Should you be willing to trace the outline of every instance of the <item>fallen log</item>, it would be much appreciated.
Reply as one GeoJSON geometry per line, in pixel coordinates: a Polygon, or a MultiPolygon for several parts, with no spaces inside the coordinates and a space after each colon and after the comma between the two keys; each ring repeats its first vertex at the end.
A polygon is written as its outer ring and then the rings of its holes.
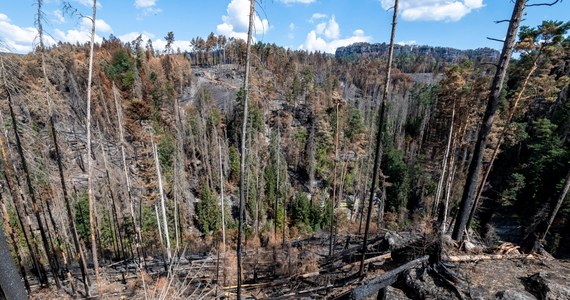
{"type": "Polygon", "coordinates": [[[365,298],[378,293],[382,289],[393,284],[397,281],[399,275],[406,270],[411,269],[426,262],[429,258],[429,254],[422,257],[409,262],[385,273],[371,280],[366,283],[355,288],[335,298],[339,300],[342,299],[349,299],[354,300],[365,299],[365,298]]]}
{"type": "MultiPolygon", "coordinates": [[[[365,265],[376,262],[382,262],[386,260],[391,259],[391,254],[390,252],[384,254],[367,259],[364,261],[364,265],[365,265]]],[[[349,270],[354,267],[360,264],[360,261],[358,261],[346,265],[341,268],[341,270],[349,270]]]]}
{"type": "Polygon", "coordinates": [[[291,293],[276,297],[272,297],[272,299],[277,300],[294,299],[298,299],[302,296],[307,295],[305,294],[310,294],[321,291],[326,290],[333,287],[334,286],[329,284],[329,285],[322,287],[313,288],[291,293]]]}
{"type": "Polygon", "coordinates": [[[482,255],[460,255],[450,256],[446,259],[444,258],[445,261],[452,262],[475,262],[485,260],[492,260],[513,259],[534,259],[538,258],[531,254],[527,255],[523,254],[524,255],[517,255],[495,254],[484,254],[482,255]]]}
{"type": "MultiPolygon", "coordinates": [[[[241,287],[244,288],[253,288],[268,287],[272,287],[286,284],[290,282],[291,278],[284,278],[286,279],[281,279],[275,280],[268,282],[258,283],[246,284],[242,284],[241,287]]],[[[235,286],[219,287],[224,290],[229,290],[236,289],[238,285],[233,285],[235,286]]]]}
{"type": "Polygon", "coordinates": [[[320,275],[320,272],[318,271],[315,272],[307,273],[299,275],[298,277],[303,278],[308,278],[320,275]]]}

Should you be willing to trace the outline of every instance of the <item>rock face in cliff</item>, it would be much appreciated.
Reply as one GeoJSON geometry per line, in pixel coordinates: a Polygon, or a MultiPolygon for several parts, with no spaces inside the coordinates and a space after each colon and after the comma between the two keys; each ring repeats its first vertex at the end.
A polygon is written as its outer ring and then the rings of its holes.
{"type": "MultiPolygon", "coordinates": [[[[457,64],[469,60],[475,63],[488,62],[493,62],[497,60],[499,55],[499,51],[488,48],[481,48],[473,50],[462,50],[446,47],[436,47],[424,45],[395,45],[394,50],[394,62],[399,70],[408,73],[413,73],[435,71],[440,71],[444,65],[457,64]]],[[[348,46],[337,48],[335,56],[341,59],[376,58],[387,56],[389,45],[385,43],[370,44],[368,43],[356,43],[348,46]]]]}

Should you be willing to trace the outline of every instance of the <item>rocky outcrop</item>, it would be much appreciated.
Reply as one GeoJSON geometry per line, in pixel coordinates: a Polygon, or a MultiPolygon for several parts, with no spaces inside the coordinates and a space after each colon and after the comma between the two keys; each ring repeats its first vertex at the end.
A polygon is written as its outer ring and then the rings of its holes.
{"type": "MultiPolygon", "coordinates": [[[[425,45],[400,45],[396,44],[394,47],[394,56],[413,54],[415,55],[432,56],[439,61],[450,63],[458,61],[464,58],[468,58],[472,60],[480,59],[497,60],[499,56],[499,51],[489,48],[480,48],[472,50],[463,50],[446,47],[437,47],[425,45]]],[[[389,45],[385,43],[370,44],[368,43],[356,43],[351,45],[337,48],[335,53],[335,57],[340,58],[363,57],[380,57],[388,54],[389,45]]]]}
{"type": "Polygon", "coordinates": [[[527,289],[536,296],[539,300],[557,300],[570,299],[570,283],[568,280],[568,274],[565,275],[551,272],[539,272],[530,276],[524,280],[527,289]]]}

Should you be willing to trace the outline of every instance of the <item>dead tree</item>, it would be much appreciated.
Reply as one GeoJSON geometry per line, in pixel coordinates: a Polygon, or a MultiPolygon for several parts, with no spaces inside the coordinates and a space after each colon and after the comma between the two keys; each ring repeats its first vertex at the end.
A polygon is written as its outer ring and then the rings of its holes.
{"type": "Polygon", "coordinates": [[[246,60],[245,75],[243,87],[243,109],[242,132],[241,138],[240,167],[240,191],[239,206],[238,229],[238,235],[236,251],[237,253],[237,300],[241,299],[241,288],[242,280],[241,276],[242,266],[242,237],[244,213],[245,185],[246,144],[247,123],[248,115],[249,70],[250,64],[250,51],[252,39],[255,5],[255,0],[250,0],[249,22],[248,29],[248,34],[246,50],[246,60]]]}
{"type": "MultiPolygon", "coordinates": [[[[0,59],[1,65],[4,89],[7,94],[9,111],[12,125],[14,132],[17,151],[19,156],[23,172],[25,177],[29,195],[32,202],[32,207],[40,232],[42,243],[51,269],[54,274],[58,273],[54,260],[54,258],[45,229],[45,227],[40,215],[40,211],[39,204],[35,195],[35,191],[30,174],[26,158],[25,157],[23,148],[20,137],[18,124],[13,107],[12,95],[7,82],[6,73],[3,59],[0,59]]],[[[58,289],[62,288],[61,287],[58,276],[53,276],[58,289]]],[[[45,285],[49,285],[48,280],[45,285]]]]}
{"type": "Polygon", "coordinates": [[[152,144],[156,169],[159,186],[160,201],[163,226],[163,228],[166,244],[166,253],[168,261],[169,265],[171,261],[171,249],[167,218],[166,212],[165,199],[160,165],[158,157],[157,149],[156,144],[152,140],[152,144]]]}
{"type": "Polygon", "coordinates": [[[82,275],[82,279],[84,286],[86,295],[90,296],[87,280],[87,268],[84,254],[79,243],[79,239],[76,226],[71,209],[70,202],[63,170],[63,167],[61,155],[57,138],[57,132],[55,128],[55,116],[53,106],[53,102],[51,99],[49,89],[49,80],[47,74],[45,58],[45,48],[43,36],[42,9],[43,0],[38,0],[37,24],[39,40],[39,50],[41,53],[41,59],[42,71],[44,79],[44,85],[48,110],[48,124],[52,139],[52,142],[55,150],[55,154],[64,202],[67,210],[69,224],[71,231],[76,252],[76,258],[79,262],[82,275]]]}
{"type": "MultiPolygon", "coordinates": [[[[382,142],[383,138],[383,129],[385,121],[385,113],[386,99],[388,95],[390,83],[394,43],[396,27],[397,23],[398,5],[399,0],[395,0],[393,16],[392,21],[392,25],[390,43],[388,55],[385,84],[383,93],[378,114],[379,116],[378,129],[376,139],[376,147],[371,185],[370,192],[367,215],[364,234],[362,251],[361,262],[359,270],[359,275],[363,275],[364,264],[367,248],[367,242],[370,224],[371,214],[374,197],[378,178],[380,170],[381,159],[383,152],[382,142]]],[[[380,186],[383,186],[383,175],[382,177],[380,186]]]]}
{"type": "Polygon", "coordinates": [[[562,190],[560,192],[557,201],[556,205],[553,209],[546,228],[544,233],[543,234],[541,240],[545,240],[547,234],[556,217],[556,216],[562,205],[567,195],[570,188],[570,169],[566,176],[564,186],[562,190]]]}
{"type": "MultiPolygon", "coordinates": [[[[86,141],[87,157],[86,157],[88,164],[87,170],[88,174],[88,191],[89,213],[90,234],[92,255],[93,263],[97,281],[97,285],[99,297],[102,297],[101,275],[100,277],[99,266],[97,251],[96,226],[95,205],[94,201],[93,184],[94,179],[93,170],[91,136],[91,108],[92,88],[93,66],[94,46],[94,42],[96,26],[96,14],[97,0],[92,0],[92,16],[79,15],[82,17],[86,18],[91,22],[90,43],[88,74],[87,92],[86,141]]],[[[66,4],[67,9],[71,8],[70,4],[66,4]]]]}
{"type": "Polygon", "coordinates": [[[455,226],[451,237],[455,240],[461,240],[465,231],[470,225],[468,223],[469,215],[473,206],[475,193],[478,185],[479,174],[481,169],[482,164],[483,154],[487,144],[487,140],[493,125],[496,112],[499,102],[503,84],[511,57],[515,46],[516,36],[524,11],[526,0],[517,0],[515,4],[508,28],[506,37],[490,90],[488,98],[487,107],[482,122],[469,167],[455,226]]]}
{"type": "Polygon", "coordinates": [[[329,240],[329,256],[333,255],[334,231],[335,214],[334,213],[337,195],[336,191],[337,187],[337,168],[339,157],[338,149],[339,139],[339,125],[340,121],[339,114],[339,106],[341,103],[340,99],[335,99],[336,101],[335,107],[336,107],[336,117],[335,124],[336,122],[335,143],[334,165],[333,172],[333,179],[332,194],[333,192],[331,203],[331,208],[329,240]]]}
{"type": "MultiPolygon", "coordinates": [[[[33,248],[29,239],[26,227],[24,225],[21,214],[21,205],[23,205],[23,198],[19,197],[19,193],[15,190],[14,177],[12,174],[12,168],[9,162],[5,144],[2,137],[0,135],[0,151],[4,167],[4,176],[7,187],[13,202],[19,225],[21,228],[32,263],[38,277],[40,284],[46,284],[47,276],[43,267],[38,261],[37,252],[33,248]]],[[[4,124],[2,115],[0,111],[0,123],[4,124]]],[[[2,134],[6,138],[7,140],[7,135],[2,134]]]]}

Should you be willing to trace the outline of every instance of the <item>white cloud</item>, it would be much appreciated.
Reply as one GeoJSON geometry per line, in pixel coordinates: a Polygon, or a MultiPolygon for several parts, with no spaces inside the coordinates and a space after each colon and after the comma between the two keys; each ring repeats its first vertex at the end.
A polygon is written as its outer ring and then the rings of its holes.
{"type": "MultiPolygon", "coordinates": [[[[84,43],[90,41],[90,36],[92,23],[89,19],[83,18],[78,29],[72,29],[65,31],[59,29],[55,29],[55,33],[56,37],[62,41],[72,43],[77,43],[75,42],[84,43]]],[[[108,34],[113,31],[110,25],[101,19],[96,19],[96,29],[95,42],[101,42],[102,40],[101,36],[96,33],[108,34]]]]}
{"type": "MultiPolygon", "coordinates": [[[[101,19],[97,19],[96,22],[96,31],[99,32],[107,33],[108,32],[112,32],[112,28],[111,27],[108,23],[101,19]]],[[[82,24],[86,24],[86,28],[90,28],[92,23],[87,19],[83,19],[82,24]]]]}
{"type": "Polygon", "coordinates": [[[360,29],[355,30],[350,37],[340,38],[340,25],[336,22],[334,14],[327,22],[317,24],[315,28],[308,33],[304,44],[298,48],[309,51],[318,51],[330,53],[334,53],[338,47],[346,46],[358,42],[368,42],[371,40],[371,36],[366,36],[364,31],[360,29]]]}
{"type": "Polygon", "coordinates": [[[414,40],[410,40],[406,41],[402,41],[396,42],[396,44],[404,46],[416,45],[418,43],[414,40]]]}
{"type": "MultiPolygon", "coordinates": [[[[229,37],[240,38],[245,40],[247,39],[247,35],[249,19],[249,0],[231,0],[227,7],[226,15],[222,16],[222,23],[217,25],[217,32],[229,37]]],[[[267,19],[262,19],[255,15],[254,18],[254,24],[255,34],[265,34],[269,29],[269,23],[267,19]]]]}
{"type": "Polygon", "coordinates": [[[305,4],[309,4],[314,2],[317,0],[278,0],[281,2],[287,4],[301,3],[305,4]]]}
{"type": "MultiPolygon", "coordinates": [[[[77,0],[75,1],[87,7],[90,7],[90,9],[93,5],[93,0],[77,0]]],[[[101,2],[99,1],[97,1],[97,5],[96,3],[97,8],[101,8],[102,6],[101,2]]]]}
{"type": "Polygon", "coordinates": [[[141,10],[141,12],[137,17],[138,21],[143,19],[147,16],[155,14],[155,15],[161,13],[162,9],[158,8],[156,5],[157,0],[135,0],[134,5],[137,9],[141,10]]]}
{"type": "MultiPolygon", "coordinates": [[[[190,51],[192,48],[190,44],[190,41],[184,40],[175,40],[172,46],[173,51],[177,51],[178,48],[182,51],[190,51]]],[[[165,48],[167,42],[163,39],[159,38],[159,39],[152,40],[153,46],[154,49],[159,51],[162,52],[166,49],[165,48]]]]}
{"type": "MultiPolygon", "coordinates": [[[[403,0],[399,3],[402,19],[409,21],[457,21],[473,11],[484,6],[483,0],[403,0]]],[[[393,0],[380,0],[383,8],[386,9],[393,7],[393,0]]]]}
{"type": "Polygon", "coordinates": [[[146,8],[150,7],[155,6],[157,0],[135,0],[135,7],[140,8],[146,8]]]}
{"type": "Polygon", "coordinates": [[[295,38],[295,34],[294,32],[296,28],[296,25],[294,23],[290,23],[288,27],[289,28],[288,37],[289,39],[293,39],[295,38]]]}
{"type": "Polygon", "coordinates": [[[146,41],[155,37],[155,35],[151,33],[145,31],[141,33],[139,32],[132,32],[117,36],[122,42],[129,42],[134,40],[138,38],[139,35],[142,35],[142,39],[146,46],[146,41]]]}
{"type": "Polygon", "coordinates": [[[332,39],[336,39],[339,37],[340,31],[339,24],[336,22],[334,14],[331,19],[329,19],[328,23],[324,31],[325,36],[328,38],[332,39]]]}
{"type": "Polygon", "coordinates": [[[328,17],[327,16],[326,14],[318,13],[313,13],[310,19],[309,20],[310,23],[312,23],[317,20],[324,18],[328,17]]]}
{"type": "MultiPolygon", "coordinates": [[[[138,32],[132,32],[118,36],[121,41],[126,43],[135,40],[140,35],[142,35],[143,47],[145,47],[148,40],[151,39],[152,43],[154,49],[160,52],[164,52],[167,41],[162,38],[155,39],[155,35],[149,32],[143,31],[142,33],[138,32]]],[[[191,41],[185,40],[175,40],[172,46],[172,50],[176,51],[179,49],[182,51],[192,51],[191,41]]]]}
{"type": "Polygon", "coordinates": [[[57,9],[58,10],[53,11],[53,14],[55,18],[55,22],[60,23],[60,24],[65,22],[65,18],[62,13],[61,10],[57,9]]]}
{"type": "MultiPolygon", "coordinates": [[[[0,13],[0,36],[2,38],[4,45],[0,45],[0,51],[16,52],[21,53],[26,53],[33,50],[34,42],[37,37],[37,29],[33,27],[22,27],[12,24],[10,19],[7,15],[0,13]]],[[[48,46],[54,44],[55,42],[51,37],[45,36],[45,42],[48,46]]]]}

